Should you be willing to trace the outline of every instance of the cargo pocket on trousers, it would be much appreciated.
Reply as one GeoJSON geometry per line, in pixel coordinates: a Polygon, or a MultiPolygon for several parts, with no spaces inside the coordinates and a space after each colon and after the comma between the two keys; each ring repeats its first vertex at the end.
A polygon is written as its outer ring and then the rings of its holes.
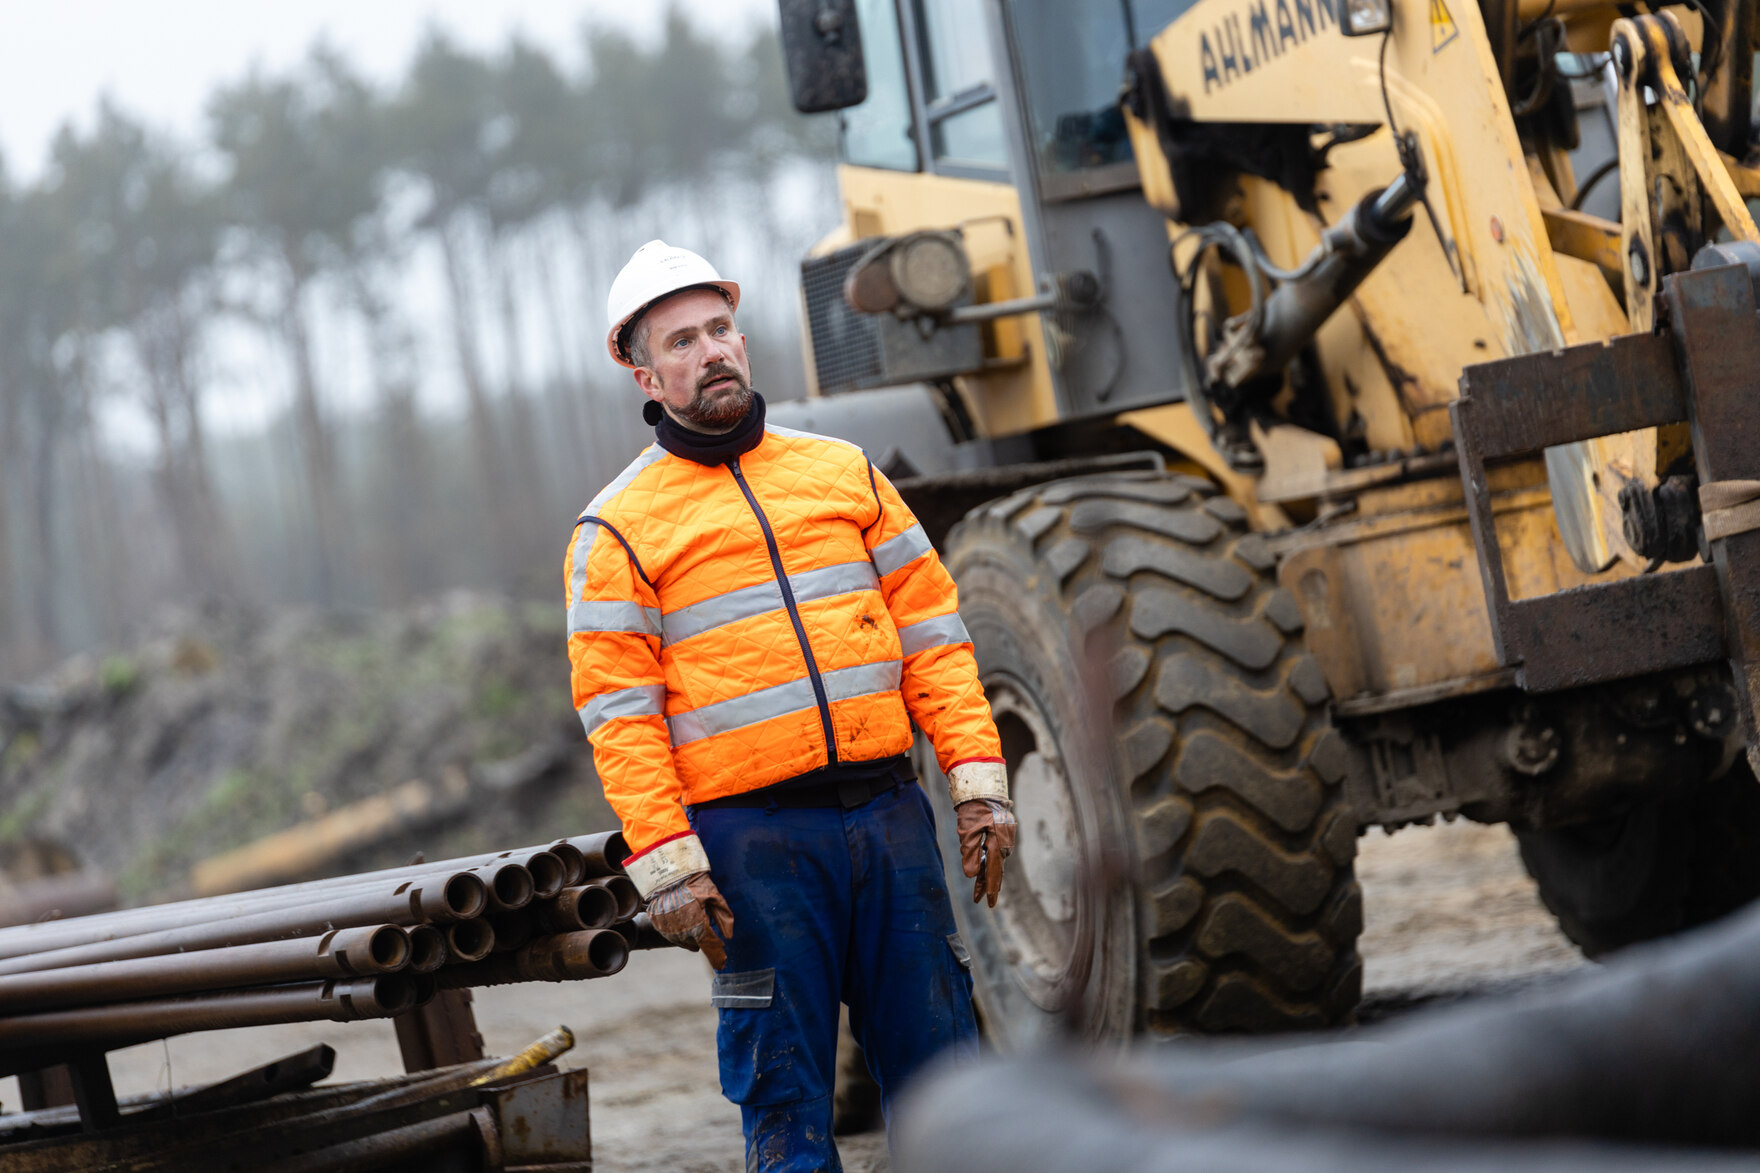
{"type": "Polygon", "coordinates": [[[795,1066],[802,1053],[797,1027],[786,1008],[775,1004],[775,969],[738,973],[718,973],[713,979],[711,1003],[718,1011],[717,1045],[722,1093],[733,1103],[750,1106],[772,1105],[799,1099],[802,1093],[795,1066]]]}

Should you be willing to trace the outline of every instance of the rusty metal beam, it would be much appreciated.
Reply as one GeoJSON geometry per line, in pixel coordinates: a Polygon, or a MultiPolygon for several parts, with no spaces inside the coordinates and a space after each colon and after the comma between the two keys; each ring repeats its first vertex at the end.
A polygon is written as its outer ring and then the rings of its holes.
{"type": "Polygon", "coordinates": [[[96,1049],[80,1052],[67,1063],[82,1126],[86,1132],[95,1132],[115,1127],[121,1123],[120,1111],[104,1051],[96,1049]]]}
{"type": "Polygon", "coordinates": [[[1555,252],[1594,263],[1604,272],[1616,280],[1624,280],[1624,261],[1622,253],[1622,229],[1619,223],[1578,211],[1561,208],[1542,208],[1542,218],[1547,230],[1550,243],[1555,252]]]}
{"type": "Polygon", "coordinates": [[[1670,340],[1659,334],[1633,334],[1545,353],[1531,354],[1466,367],[1462,373],[1456,439],[1463,430],[1485,461],[1503,460],[1572,442],[1686,419],[1685,391],[1670,340]]]}
{"type": "Polygon", "coordinates": [[[470,1167],[499,1168],[482,1160],[484,1153],[492,1153],[500,1146],[493,1116],[488,1109],[480,1107],[373,1133],[361,1138],[340,1142],[257,1166],[258,1173],[332,1173],[338,1169],[363,1170],[407,1167],[448,1154],[467,1155],[470,1167]]]}
{"type": "Polygon", "coordinates": [[[1504,644],[1521,659],[1520,684],[1531,691],[1551,691],[1714,661],[1725,653],[1719,625],[1720,601],[1717,582],[1711,567],[1699,565],[1663,574],[1644,575],[1505,603],[1501,624],[1504,644]]]}
{"type": "Polygon", "coordinates": [[[1462,372],[1462,395],[1451,408],[1463,482],[1499,660],[1517,669],[1519,685],[1533,691],[1554,690],[1716,660],[1723,655],[1721,603],[1711,568],[1702,566],[1591,585],[1530,599],[1510,599],[1490,496],[1487,463],[1536,453],[1548,447],[1686,420],[1689,406],[1672,339],[1664,335],[1643,334],[1472,366],[1462,372]]]}
{"type": "Polygon", "coordinates": [[[211,1084],[175,1096],[168,1106],[174,1115],[216,1110],[272,1097],[293,1090],[305,1088],[328,1077],[333,1072],[336,1054],[330,1045],[320,1043],[304,1050],[211,1084]]]}
{"type": "Polygon", "coordinates": [[[411,1073],[482,1060],[484,1056],[483,1040],[474,1018],[473,999],[469,989],[443,989],[424,1005],[394,1018],[393,1023],[405,1070],[411,1073]]]}
{"type": "MultiPolygon", "coordinates": [[[[1760,322],[1757,318],[1752,274],[1745,265],[1729,265],[1676,275],[1668,279],[1668,303],[1672,328],[1680,343],[1682,364],[1692,392],[1688,397],[1689,421],[1700,487],[1760,479],[1760,399],[1755,396],[1760,375],[1760,322]]],[[[1723,600],[1723,634],[1741,707],[1750,762],[1760,769],[1760,726],[1755,707],[1760,701],[1760,529],[1710,538],[1712,565],[1723,600]]]]}

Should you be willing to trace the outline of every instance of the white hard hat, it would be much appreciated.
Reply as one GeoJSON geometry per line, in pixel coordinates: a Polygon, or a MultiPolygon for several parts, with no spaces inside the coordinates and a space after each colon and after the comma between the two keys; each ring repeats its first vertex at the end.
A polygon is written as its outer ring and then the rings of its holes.
{"type": "Polygon", "coordinates": [[[694,252],[669,245],[657,238],[638,248],[611,284],[607,306],[608,328],[607,345],[612,358],[625,367],[635,367],[618,341],[627,324],[658,300],[685,289],[700,286],[717,288],[727,296],[733,309],[737,310],[740,298],[739,284],[721,278],[709,262],[694,252]]]}

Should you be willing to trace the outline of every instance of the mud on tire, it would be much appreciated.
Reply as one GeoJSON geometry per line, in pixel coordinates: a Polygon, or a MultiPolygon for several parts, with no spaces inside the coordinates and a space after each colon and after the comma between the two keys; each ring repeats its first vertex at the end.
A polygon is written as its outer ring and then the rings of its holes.
{"type": "Polygon", "coordinates": [[[1341,794],[1348,756],[1327,715],[1328,690],[1316,661],[1302,649],[1300,610],[1273,581],[1274,560],[1261,537],[1246,531],[1244,510],[1195,478],[1144,473],[1085,477],[1039,485],[974,511],[951,533],[946,551],[1013,778],[1022,840],[995,912],[974,906],[952,856],[949,874],[984,1017],[1004,1043],[1023,1042],[1070,1024],[1093,1036],[1182,1031],[1261,1031],[1324,1026],[1348,1018],[1360,994],[1361,895],[1352,870],[1358,827],[1341,794]]]}

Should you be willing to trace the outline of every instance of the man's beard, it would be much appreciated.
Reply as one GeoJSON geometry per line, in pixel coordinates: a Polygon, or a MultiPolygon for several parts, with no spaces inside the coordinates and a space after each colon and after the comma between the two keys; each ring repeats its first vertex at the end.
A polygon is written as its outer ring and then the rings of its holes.
{"type": "Polygon", "coordinates": [[[753,392],[749,382],[736,367],[726,363],[720,363],[699,377],[695,396],[687,405],[674,409],[674,414],[687,425],[705,430],[722,430],[730,427],[744,418],[752,404],[753,392]],[[732,378],[732,385],[709,392],[706,385],[722,378],[732,378]]]}

